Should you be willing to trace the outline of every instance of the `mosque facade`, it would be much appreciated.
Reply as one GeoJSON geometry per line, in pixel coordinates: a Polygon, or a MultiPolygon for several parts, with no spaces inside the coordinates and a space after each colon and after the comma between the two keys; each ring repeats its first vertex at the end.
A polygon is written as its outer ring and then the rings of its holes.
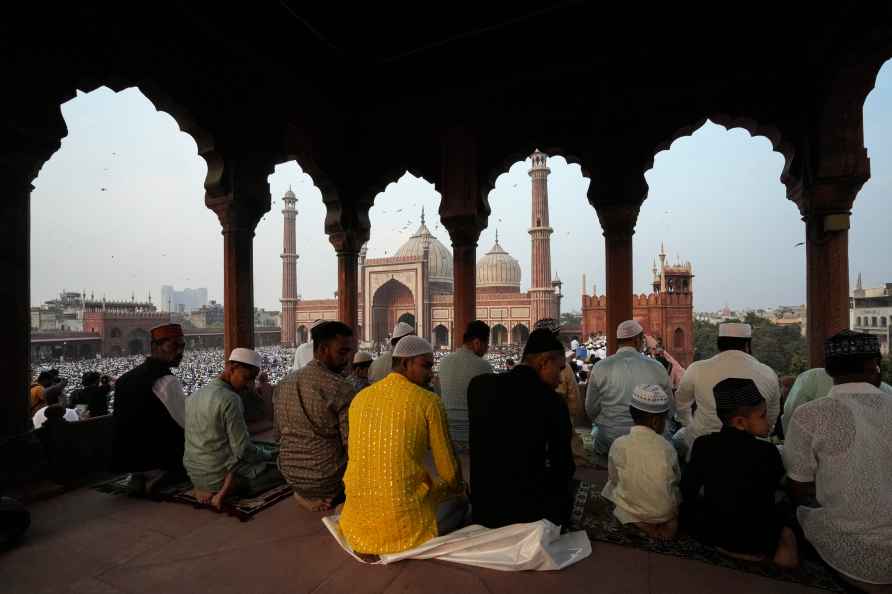
{"type": "MultiPolygon", "coordinates": [[[[399,320],[410,323],[437,348],[452,348],[461,342],[463,329],[455,328],[453,317],[453,257],[451,251],[428,229],[422,212],[421,225],[392,257],[370,258],[364,245],[359,258],[359,336],[363,342],[383,344],[394,326],[399,320]]],[[[536,321],[546,318],[559,318],[562,282],[551,276],[550,238],[553,231],[548,220],[547,156],[537,150],[533,153],[530,174],[532,179],[531,240],[532,277],[530,290],[521,292],[521,268],[519,262],[496,241],[477,263],[476,278],[476,318],[487,322],[491,328],[491,341],[494,346],[525,343],[536,321]]],[[[289,268],[283,271],[283,341],[286,345],[289,332],[285,327],[286,307],[295,309],[296,330],[293,335],[296,345],[308,340],[309,326],[317,319],[337,319],[337,299],[291,300],[294,272],[289,268]]],[[[288,265],[297,260],[289,249],[292,225],[289,212],[285,218],[285,254],[289,254],[288,265]]]]}
{"type": "MultiPolygon", "coordinates": [[[[653,267],[652,293],[632,296],[633,316],[644,328],[647,335],[656,339],[682,366],[687,367],[694,360],[692,264],[679,259],[674,263],[669,263],[662,245],[658,265],[655,260],[653,267]]],[[[607,333],[607,297],[598,294],[595,286],[591,295],[586,294],[586,280],[583,276],[582,315],[582,328],[584,336],[607,333]]]]}

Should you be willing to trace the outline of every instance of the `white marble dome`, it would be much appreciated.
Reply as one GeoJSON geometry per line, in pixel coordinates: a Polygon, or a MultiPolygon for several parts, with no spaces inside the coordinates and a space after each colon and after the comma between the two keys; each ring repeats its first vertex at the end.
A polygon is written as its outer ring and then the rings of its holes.
{"type": "Polygon", "coordinates": [[[477,265],[477,288],[498,288],[513,291],[519,291],[521,280],[521,269],[518,261],[503,249],[496,238],[495,244],[479,261],[477,265]]]}
{"type": "Polygon", "coordinates": [[[414,235],[399,248],[395,255],[397,257],[410,257],[414,259],[422,259],[425,244],[429,244],[429,281],[453,284],[453,258],[450,250],[432,235],[422,219],[421,225],[414,235]]]}

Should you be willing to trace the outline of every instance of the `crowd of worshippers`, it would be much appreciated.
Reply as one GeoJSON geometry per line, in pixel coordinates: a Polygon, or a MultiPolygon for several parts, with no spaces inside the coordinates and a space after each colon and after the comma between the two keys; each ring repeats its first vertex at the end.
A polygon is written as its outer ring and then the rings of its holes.
{"type": "Polygon", "coordinates": [[[229,495],[257,493],[287,481],[298,505],[314,512],[338,512],[340,529],[352,549],[363,556],[402,552],[472,522],[491,528],[546,519],[566,528],[576,493],[576,466],[593,464],[608,470],[602,496],[614,503],[614,515],[624,525],[656,539],[673,539],[681,528],[730,557],[795,567],[804,549],[811,549],[843,577],[866,591],[885,591],[892,579],[892,389],[881,382],[877,337],[844,330],[825,342],[826,367],[805,372],[797,380],[783,409],[784,442],[782,448],[768,440],[781,416],[781,391],[776,373],[751,355],[752,327],[735,322],[719,325],[718,354],[681,372],[646,354],[652,351],[640,323],[629,319],[616,328],[617,351],[592,365],[583,397],[553,319],[537,323],[515,365],[499,374],[486,359],[491,331],[483,321],[472,321],[464,331],[462,346],[442,359],[435,379],[433,347],[408,324],[398,323],[392,332],[391,350],[376,358],[358,351],[353,329],[339,321],[317,321],[310,330],[311,341],[296,350],[294,366],[271,393],[277,448],[254,442],[247,430],[241,393],[260,375],[264,361],[254,349],[234,348],[221,374],[187,398],[171,370],[182,362],[185,346],[181,328],[174,323],[152,329],[152,356],[117,380],[113,451],[116,469],[129,473],[133,493],[149,493],[173,477],[191,479],[197,499],[219,508],[229,495]],[[593,457],[582,446],[572,419],[583,409],[592,423],[593,457]]]}

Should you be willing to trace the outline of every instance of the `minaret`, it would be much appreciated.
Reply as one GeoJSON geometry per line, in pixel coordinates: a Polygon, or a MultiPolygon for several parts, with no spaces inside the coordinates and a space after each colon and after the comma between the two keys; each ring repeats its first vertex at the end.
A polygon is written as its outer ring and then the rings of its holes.
{"type": "Polygon", "coordinates": [[[558,301],[555,296],[555,288],[552,284],[550,249],[550,237],[553,231],[549,224],[547,181],[550,170],[546,164],[547,156],[536,149],[532,155],[532,166],[529,172],[532,182],[532,210],[530,234],[532,246],[531,264],[532,268],[530,293],[532,312],[532,320],[537,321],[548,318],[555,319],[559,318],[558,301]]]}
{"type": "Polygon", "coordinates": [[[297,211],[295,207],[297,199],[290,187],[283,197],[284,207],[282,211],[284,219],[284,229],[283,252],[281,256],[283,264],[282,289],[281,342],[283,346],[292,347],[296,346],[297,275],[296,230],[296,219],[297,211]]]}

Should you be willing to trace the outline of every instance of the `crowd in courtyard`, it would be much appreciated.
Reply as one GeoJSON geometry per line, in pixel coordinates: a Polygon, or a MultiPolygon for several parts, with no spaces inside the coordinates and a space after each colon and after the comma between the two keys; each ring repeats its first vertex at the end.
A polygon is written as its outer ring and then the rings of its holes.
{"type": "MultiPolygon", "coordinates": [[[[341,533],[356,554],[375,555],[403,552],[473,522],[491,529],[543,520],[566,527],[575,495],[577,466],[594,465],[608,470],[602,496],[612,502],[619,522],[654,539],[673,540],[681,528],[730,557],[794,568],[805,551],[814,552],[844,579],[867,591],[890,591],[892,574],[892,387],[881,382],[877,337],[845,330],[825,342],[826,366],[802,373],[785,395],[775,372],[752,356],[752,327],[742,323],[723,323],[718,330],[718,354],[683,369],[631,319],[616,327],[617,351],[608,356],[603,335],[563,345],[555,321],[542,320],[521,349],[490,352],[490,328],[482,321],[471,321],[454,353],[438,352],[408,324],[398,323],[391,335],[391,349],[376,357],[358,350],[352,328],[338,321],[319,321],[311,328],[311,340],[292,353],[282,348],[234,349],[225,362],[220,350],[186,353],[181,327],[172,323],[152,329],[152,353],[143,360],[129,358],[73,363],[40,373],[31,396],[35,422],[46,422],[47,406],[65,406],[60,378],[83,379],[88,408],[114,389],[114,467],[129,474],[132,494],[150,494],[168,481],[189,477],[197,499],[219,509],[228,496],[260,493],[272,485],[288,483],[297,504],[309,510],[336,513],[341,533]],[[271,404],[277,447],[254,443],[247,429],[248,393],[265,397],[271,404]],[[592,423],[593,453],[584,450],[572,420],[584,414],[592,423]]],[[[53,416],[68,423],[68,411],[53,416]]]]}

